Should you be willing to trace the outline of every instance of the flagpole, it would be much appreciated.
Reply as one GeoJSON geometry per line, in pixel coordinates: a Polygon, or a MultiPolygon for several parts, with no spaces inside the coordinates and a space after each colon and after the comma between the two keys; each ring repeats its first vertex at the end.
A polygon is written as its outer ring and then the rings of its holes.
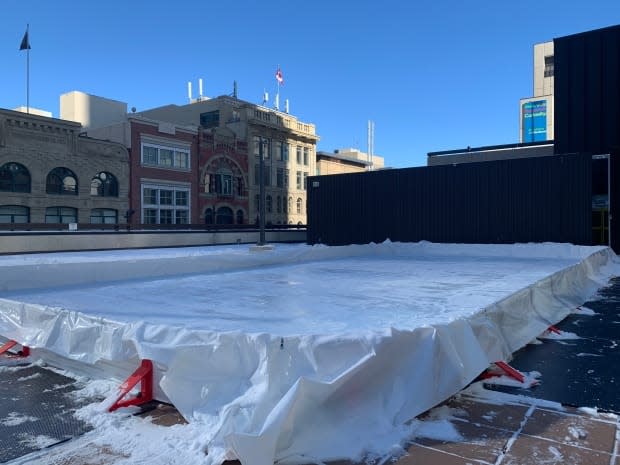
{"type": "Polygon", "coordinates": [[[29,114],[29,56],[30,52],[29,37],[29,24],[27,24],[27,29],[26,33],[28,36],[27,57],[27,114],[29,114]]]}

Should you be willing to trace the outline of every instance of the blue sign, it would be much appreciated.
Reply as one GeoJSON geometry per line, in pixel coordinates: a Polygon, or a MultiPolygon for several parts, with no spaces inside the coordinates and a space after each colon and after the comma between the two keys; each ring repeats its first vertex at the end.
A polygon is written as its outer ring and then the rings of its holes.
{"type": "Polygon", "coordinates": [[[547,140],[547,101],[544,100],[526,102],[522,106],[522,138],[523,142],[530,142],[543,141],[547,140]]]}

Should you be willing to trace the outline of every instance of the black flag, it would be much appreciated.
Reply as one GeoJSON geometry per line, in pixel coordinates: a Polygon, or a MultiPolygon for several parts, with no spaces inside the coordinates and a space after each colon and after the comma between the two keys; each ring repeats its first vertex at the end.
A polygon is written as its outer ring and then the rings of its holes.
{"type": "Polygon", "coordinates": [[[23,50],[31,49],[30,43],[29,40],[28,29],[27,29],[24,35],[20,45],[20,51],[23,50]]]}

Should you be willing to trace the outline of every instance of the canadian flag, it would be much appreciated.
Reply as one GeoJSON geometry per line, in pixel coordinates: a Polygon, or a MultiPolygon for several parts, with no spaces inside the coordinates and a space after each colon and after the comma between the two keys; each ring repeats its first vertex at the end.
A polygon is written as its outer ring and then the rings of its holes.
{"type": "Polygon", "coordinates": [[[284,82],[282,72],[280,68],[278,68],[275,74],[275,77],[279,84],[283,84],[284,82]]]}

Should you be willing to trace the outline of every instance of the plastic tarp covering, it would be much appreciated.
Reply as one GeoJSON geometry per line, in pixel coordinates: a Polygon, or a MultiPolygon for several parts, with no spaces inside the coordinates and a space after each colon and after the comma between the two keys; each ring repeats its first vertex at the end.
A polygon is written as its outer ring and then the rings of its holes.
{"type": "Polygon", "coordinates": [[[97,367],[112,377],[130,374],[143,357],[155,361],[155,397],[172,402],[187,420],[203,425],[210,464],[234,457],[249,465],[352,459],[388,453],[413,433],[408,421],[461,390],[495,360],[508,360],[512,353],[570,313],[617,271],[616,256],[609,248],[551,244],[486,245],[408,244],[388,243],[340,247],[279,245],[272,252],[250,252],[246,246],[30,255],[0,257],[0,335],[32,347],[35,354],[58,359],[72,369],[97,367]]]}

